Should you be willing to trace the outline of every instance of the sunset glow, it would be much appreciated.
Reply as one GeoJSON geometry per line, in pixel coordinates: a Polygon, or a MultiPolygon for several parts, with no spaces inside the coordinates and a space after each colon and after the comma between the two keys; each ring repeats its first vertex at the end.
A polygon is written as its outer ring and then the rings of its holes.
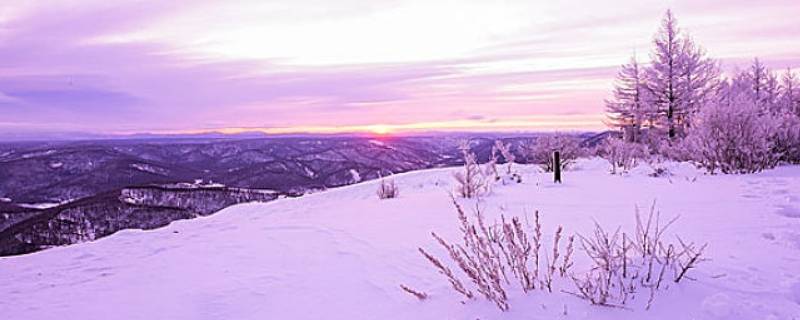
{"type": "Polygon", "coordinates": [[[248,1],[195,1],[182,3],[119,1],[3,2],[0,13],[0,134],[34,134],[42,132],[76,132],[99,133],[219,132],[316,133],[352,132],[391,133],[427,131],[475,131],[604,130],[603,108],[617,70],[634,52],[646,62],[658,20],[668,7],[675,11],[681,26],[708,49],[710,55],[720,59],[724,70],[736,70],[757,56],[775,70],[800,65],[800,49],[797,45],[799,3],[787,0],[766,1],[754,6],[741,2],[719,4],[705,1],[667,1],[648,5],[637,1],[593,2],[506,1],[501,5],[478,1],[248,1]]]}

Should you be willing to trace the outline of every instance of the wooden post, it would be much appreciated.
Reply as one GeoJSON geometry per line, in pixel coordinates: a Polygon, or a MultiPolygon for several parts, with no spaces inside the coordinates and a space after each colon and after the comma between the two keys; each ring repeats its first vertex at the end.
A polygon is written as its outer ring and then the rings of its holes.
{"type": "Polygon", "coordinates": [[[554,174],[554,182],[559,183],[561,183],[561,166],[560,155],[559,151],[555,151],[553,155],[553,160],[554,168],[553,166],[554,174]]]}

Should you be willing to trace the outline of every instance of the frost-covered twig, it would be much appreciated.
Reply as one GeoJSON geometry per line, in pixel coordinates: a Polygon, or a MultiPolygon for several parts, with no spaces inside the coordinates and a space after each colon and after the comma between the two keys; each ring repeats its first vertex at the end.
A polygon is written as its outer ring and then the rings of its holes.
{"type": "Polygon", "coordinates": [[[421,301],[427,299],[428,295],[426,293],[412,289],[402,284],[400,284],[400,288],[404,291],[412,295],[421,301]]]}

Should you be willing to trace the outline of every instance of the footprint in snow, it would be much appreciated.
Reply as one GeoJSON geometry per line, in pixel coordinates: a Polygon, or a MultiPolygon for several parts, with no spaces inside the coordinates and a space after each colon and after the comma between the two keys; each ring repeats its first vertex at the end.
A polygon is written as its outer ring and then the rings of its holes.
{"type": "Polygon", "coordinates": [[[776,213],[783,216],[791,218],[800,218],[800,208],[790,205],[778,205],[776,206],[777,210],[776,213]]]}

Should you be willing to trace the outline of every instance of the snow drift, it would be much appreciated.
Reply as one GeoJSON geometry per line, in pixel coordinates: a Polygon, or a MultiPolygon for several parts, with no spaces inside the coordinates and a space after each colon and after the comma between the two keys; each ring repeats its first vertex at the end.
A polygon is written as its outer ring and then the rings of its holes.
{"type": "MultiPolygon", "coordinates": [[[[691,273],[695,281],[687,281],[659,293],[650,310],[597,307],[569,294],[509,291],[510,310],[502,312],[490,302],[478,299],[465,301],[416,249],[421,246],[440,256],[444,254],[430,234],[431,230],[447,239],[459,238],[457,217],[448,194],[454,189],[453,168],[419,171],[393,177],[401,192],[399,198],[382,200],[375,195],[379,180],[295,198],[232,206],[215,215],[187,221],[177,221],[164,228],[148,231],[127,230],[97,241],[20,256],[0,259],[0,308],[5,319],[309,319],[794,319],[800,312],[800,166],[784,167],[757,174],[733,176],[708,176],[682,164],[670,165],[671,176],[652,178],[644,167],[623,175],[611,175],[604,159],[580,160],[564,176],[564,184],[555,184],[535,166],[520,166],[522,184],[497,185],[481,204],[489,222],[538,210],[548,230],[562,224],[567,232],[590,234],[596,222],[607,228],[632,228],[635,207],[649,207],[654,201],[664,217],[680,216],[670,233],[709,244],[706,262],[691,273]],[[428,294],[423,302],[399,288],[401,284],[428,294]]],[[[472,206],[475,200],[462,198],[461,203],[472,206]]]]}

